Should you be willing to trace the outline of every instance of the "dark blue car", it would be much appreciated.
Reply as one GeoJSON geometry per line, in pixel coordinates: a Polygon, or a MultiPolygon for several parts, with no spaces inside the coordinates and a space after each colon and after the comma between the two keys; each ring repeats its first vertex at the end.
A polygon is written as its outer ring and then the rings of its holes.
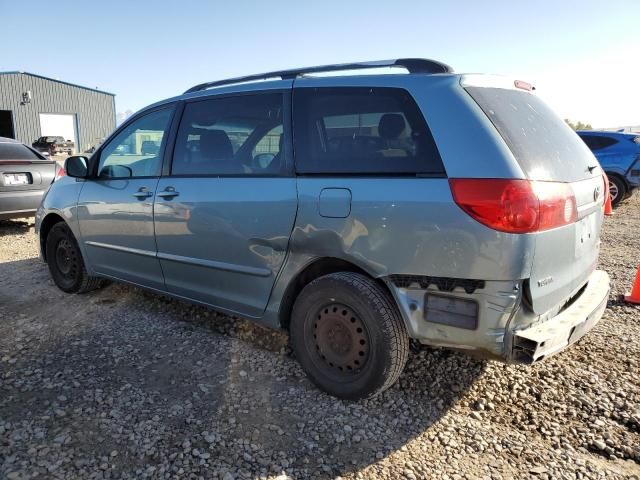
{"type": "Polygon", "coordinates": [[[617,132],[591,131],[578,131],[577,133],[593,152],[608,176],[612,203],[615,207],[623,199],[631,195],[633,190],[640,185],[640,134],[633,134],[617,132]]]}

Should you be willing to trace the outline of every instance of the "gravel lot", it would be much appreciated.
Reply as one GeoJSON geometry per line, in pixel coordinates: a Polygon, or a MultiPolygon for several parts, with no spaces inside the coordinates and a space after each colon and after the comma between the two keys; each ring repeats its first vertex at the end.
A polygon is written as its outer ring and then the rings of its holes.
{"type": "Polygon", "coordinates": [[[531,368],[475,360],[458,353],[423,348],[413,353],[398,384],[374,400],[357,403],[342,402],[315,390],[288,353],[285,334],[267,331],[247,321],[232,318],[115,283],[105,289],[82,296],[64,294],[55,288],[38,256],[32,222],[0,222],[0,478],[224,478],[444,478],[640,478],[640,307],[626,306],[619,298],[631,285],[640,253],[640,194],[606,219],[601,264],[612,276],[613,288],[604,320],[575,347],[531,368]]]}

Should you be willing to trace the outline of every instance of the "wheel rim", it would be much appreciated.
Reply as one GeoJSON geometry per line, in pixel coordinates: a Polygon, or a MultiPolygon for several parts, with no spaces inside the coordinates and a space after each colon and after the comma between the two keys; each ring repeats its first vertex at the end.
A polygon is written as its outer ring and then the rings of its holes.
{"type": "Polygon", "coordinates": [[[319,364],[323,369],[336,375],[343,375],[350,376],[359,373],[368,361],[370,348],[370,339],[366,328],[359,315],[352,309],[345,305],[333,303],[322,307],[316,312],[313,328],[313,335],[316,353],[319,360],[319,364]]]}
{"type": "Polygon", "coordinates": [[[612,202],[616,200],[619,194],[619,191],[617,186],[613,181],[609,181],[609,191],[612,202]]]}
{"type": "Polygon", "coordinates": [[[77,258],[75,249],[67,239],[63,239],[57,244],[55,253],[56,267],[65,280],[70,280],[74,279],[77,271],[77,258]]]}

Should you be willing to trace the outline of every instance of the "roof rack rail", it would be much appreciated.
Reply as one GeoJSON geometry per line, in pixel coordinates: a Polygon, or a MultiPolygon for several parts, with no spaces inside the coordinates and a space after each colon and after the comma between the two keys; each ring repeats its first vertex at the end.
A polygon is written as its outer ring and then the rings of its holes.
{"type": "Polygon", "coordinates": [[[203,90],[213,87],[247,82],[261,80],[265,80],[270,78],[293,79],[301,75],[313,73],[380,68],[387,67],[402,67],[408,70],[409,73],[423,73],[432,74],[453,72],[452,68],[444,63],[429,59],[411,58],[405,58],[403,59],[397,59],[339,64],[276,71],[203,83],[195,86],[184,92],[185,94],[203,90]]]}

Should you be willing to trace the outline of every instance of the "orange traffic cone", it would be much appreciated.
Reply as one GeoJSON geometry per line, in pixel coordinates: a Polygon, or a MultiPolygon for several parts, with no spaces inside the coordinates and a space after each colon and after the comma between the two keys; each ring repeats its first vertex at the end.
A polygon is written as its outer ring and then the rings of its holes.
{"type": "Polygon", "coordinates": [[[609,188],[609,181],[607,176],[606,173],[603,173],[605,186],[605,196],[604,211],[604,215],[609,216],[613,215],[614,213],[612,207],[611,198],[609,188]]]}
{"type": "Polygon", "coordinates": [[[610,216],[614,215],[614,213],[612,207],[611,198],[607,191],[604,208],[604,215],[610,216]]]}
{"type": "Polygon", "coordinates": [[[631,292],[627,294],[624,298],[626,302],[636,304],[640,304],[640,265],[638,269],[633,287],[631,292]]]}

